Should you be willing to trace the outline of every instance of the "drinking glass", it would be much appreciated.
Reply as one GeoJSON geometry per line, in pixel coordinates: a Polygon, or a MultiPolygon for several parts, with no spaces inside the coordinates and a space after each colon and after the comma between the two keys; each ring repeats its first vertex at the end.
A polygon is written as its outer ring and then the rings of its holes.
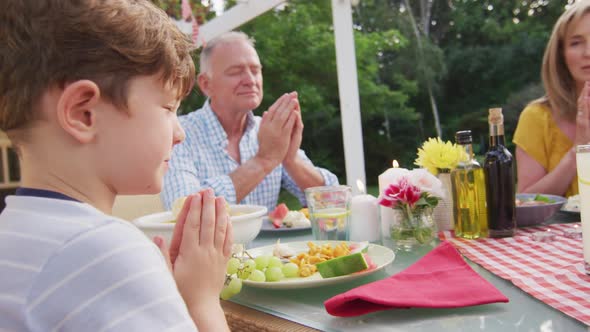
{"type": "Polygon", "coordinates": [[[350,186],[321,186],[319,187],[312,187],[305,189],[305,194],[308,206],[313,236],[315,240],[324,240],[345,241],[349,241],[350,223],[350,209],[352,197],[352,191],[350,186]]]}
{"type": "Polygon", "coordinates": [[[583,243],[583,248],[584,266],[586,274],[590,274],[590,145],[578,145],[576,151],[578,182],[580,198],[580,206],[583,243]]]}

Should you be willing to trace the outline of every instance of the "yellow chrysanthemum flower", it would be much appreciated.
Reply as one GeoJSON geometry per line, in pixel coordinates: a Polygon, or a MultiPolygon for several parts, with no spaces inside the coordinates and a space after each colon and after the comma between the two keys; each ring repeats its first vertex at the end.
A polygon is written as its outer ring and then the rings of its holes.
{"type": "Polygon", "coordinates": [[[415,161],[415,165],[425,168],[434,175],[437,175],[440,169],[445,169],[452,170],[457,166],[459,162],[467,160],[468,157],[463,147],[460,146],[449,141],[443,142],[440,138],[429,138],[418,150],[418,157],[415,161]]]}

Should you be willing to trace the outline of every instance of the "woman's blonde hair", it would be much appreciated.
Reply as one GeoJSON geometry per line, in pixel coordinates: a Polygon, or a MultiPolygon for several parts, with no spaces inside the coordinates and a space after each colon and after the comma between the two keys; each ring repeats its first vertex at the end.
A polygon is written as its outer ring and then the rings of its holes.
{"type": "Polygon", "coordinates": [[[552,108],[560,116],[569,120],[574,120],[577,109],[577,94],[576,83],[569,70],[566,63],[564,54],[565,40],[570,27],[578,23],[585,14],[590,12],[590,1],[586,0],[582,0],[575,3],[562,14],[555,24],[544,54],[541,74],[546,96],[531,102],[545,104],[552,108]]]}

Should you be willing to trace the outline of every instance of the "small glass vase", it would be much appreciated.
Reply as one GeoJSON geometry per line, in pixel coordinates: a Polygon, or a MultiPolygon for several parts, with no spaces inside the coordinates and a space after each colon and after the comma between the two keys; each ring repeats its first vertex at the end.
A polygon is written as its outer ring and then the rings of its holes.
{"type": "Polygon", "coordinates": [[[386,246],[389,246],[396,250],[411,251],[418,247],[430,245],[436,236],[436,226],[434,220],[432,208],[408,209],[400,209],[396,208],[391,210],[390,218],[388,218],[382,226],[383,242],[386,246]]]}

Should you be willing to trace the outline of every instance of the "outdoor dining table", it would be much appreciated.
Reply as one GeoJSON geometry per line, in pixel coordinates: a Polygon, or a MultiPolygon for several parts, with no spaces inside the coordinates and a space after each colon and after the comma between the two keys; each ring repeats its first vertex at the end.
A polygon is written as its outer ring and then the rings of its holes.
{"type": "MultiPolygon", "coordinates": [[[[403,270],[430,251],[439,241],[411,252],[397,251],[394,262],[382,270],[362,278],[335,285],[310,288],[282,290],[257,288],[244,286],[240,294],[223,303],[230,325],[234,330],[253,331],[275,330],[292,331],[311,331],[315,329],[323,331],[467,331],[483,330],[488,331],[585,331],[589,330],[585,324],[538,300],[516,286],[511,282],[501,278],[466,258],[469,265],[479,274],[509,298],[509,303],[499,303],[451,309],[432,309],[418,308],[385,310],[361,316],[345,318],[332,316],[327,313],[323,304],[325,300],[364,284],[386,278],[403,270]],[[232,318],[236,320],[232,326],[232,318]]],[[[261,232],[248,247],[252,248],[274,244],[280,237],[281,243],[313,240],[311,230],[283,232],[261,232]]],[[[590,301],[590,293],[580,295],[590,301]]]]}

